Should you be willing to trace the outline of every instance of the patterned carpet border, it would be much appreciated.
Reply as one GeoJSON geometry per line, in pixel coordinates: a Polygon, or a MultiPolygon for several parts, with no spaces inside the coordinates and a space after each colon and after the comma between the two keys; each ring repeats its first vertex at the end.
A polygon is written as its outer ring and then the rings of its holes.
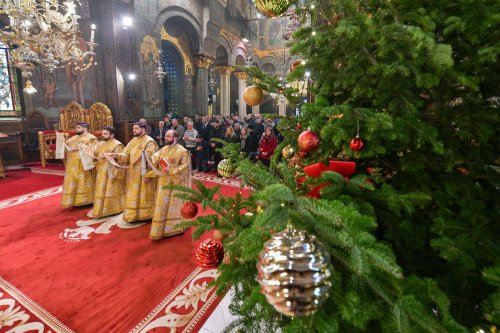
{"type": "Polygon", "coordinates": [[[40,331],[42,328],[44,332],[52,332],[49,330],[45,331],[45,326],[58,333],[75,333],[75,332],[63,324],[56,318],[7,281],[0,276],[0,305],[7,305],[7,309],[0,307],[0,314],[3,316],[9,316],[10,321],[8,321],[6,317],[2,318],[4,323],[11,324],[12,328],[10,331],[15,332],[22,332],[34,330],[40,331]],[[32,319],[29,313],[36,317],[32,319]]]}
{"type": "Polygon", "coordinates": [[[211,269],[205,270],[197,268],[187,277],[170,293],[165,298],[161,303],[157,306],[134,328],[128,333],[144,333],[161,329],[172,332],[183,333],[190,333],[198,326],[199,322],[217,298],[215,286],[208,285],[215,280],[219,274],[217,269],[211,269]]]}
{"type": "Polygon", "coordinates": [[[202,181],[206,181],[227,186],[247,189],[251,189],[252,188],[248,186],[244,184],[244,183],[241,179],[235,178],[222,178],[215,175],[208,174],[204,173],[196,173],[191,177],[194,179],[202,181]]]}
{"type": "Polygon", "coordinates": [[[8,208],[14,206],[27,202],[40,199],[52,195],[57,194],[62,192],[62,186],[58,186],[50,188],[15,197],[0,201],[0,209],[8,208]]]}

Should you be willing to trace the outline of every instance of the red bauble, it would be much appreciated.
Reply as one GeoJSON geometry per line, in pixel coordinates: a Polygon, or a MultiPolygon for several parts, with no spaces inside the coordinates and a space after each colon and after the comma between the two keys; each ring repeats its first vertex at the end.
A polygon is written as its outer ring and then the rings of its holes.
{"type": "Polygon", "coordinates": [[[182,217],[186,219],[191,219],[195,217],[197,215],[198,211],[198,207],[195,202],[187,202],[181,207],[181,211],[180,212],[182,217]]]}
{"type": "Polygon", "coordinates": [[[300,148],[301,151],[306,152],[306,153],[314,150],[318,148],[320,142],[319,138],[317,134],[309,130],[306,130],[299,135],[298,140],[298,144],[300,148]]]}
{"type": "Polygon", "coordinates": [[[350,141],[350,149],[353,151],[362,151],[364,148],[365,144],[364,140],[358,137],[354,138],[350,141]]]}
{"type": "Polygon", "coordinates": [[[204,268],[214,268],[218,266],[222,261],[224,257],[224,251],[222,243],[218,241],[210,240],[212,239],[207,239],[199,245],[196,254],[196,262],[199,267],[204,268]]]}

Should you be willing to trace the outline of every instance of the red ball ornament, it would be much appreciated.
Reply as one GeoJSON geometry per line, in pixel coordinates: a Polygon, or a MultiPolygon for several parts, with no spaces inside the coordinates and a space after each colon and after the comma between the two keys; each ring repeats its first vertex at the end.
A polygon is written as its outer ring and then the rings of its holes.
{"type": "Polygon", "coordinates": [[[181,216],[185,219],[191,219],[195,217],[197,215],[198,211],[198,207],[195,202],[191,202],[186,202],[181,208],[181,212],[180,210],[181,216]]]}
{"type": "Polygon", "coordinates": [[[224,257],[224,251],[222,243],[218,241],[215,241],[211,239],[207,239],[200,244],[197,250],[196,255],[196,262],[199,267],[204,268],[214,268],[218,266],[222,261],[224,257]]]}
{"type": "Polygon", "coordinates": [[[318,148],[320,142],[319,138],[317,134],[309,130],[306,130],[299,135],[298,140],[298,144],[300,148],[301,151],[306,152],[306,153],[314,150],[318,148]]]}
{"type": "Polygon", "coordinates": [[[352,139],[350,142],[350,149],[353,151],[362,151],[364,148],[365,144],[364,140],[357,136],[357,137],[352,139]]]}

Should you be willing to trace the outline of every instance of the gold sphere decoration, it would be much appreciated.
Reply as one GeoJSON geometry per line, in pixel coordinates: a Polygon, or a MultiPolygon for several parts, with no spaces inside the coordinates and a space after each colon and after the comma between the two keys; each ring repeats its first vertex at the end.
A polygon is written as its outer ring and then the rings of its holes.
{"type": "Polygon", "coordinates": [[[288,159],[292,157],[295,152],[295,150],[289,145],[285,147],[284,147],[282,151],[282,156],[284,159],[288,159]]]}
{"type": "Polygon", "coordinates": [[[254,85],[247,87],[244,91],[243,97],[246,104],[250,106],[256,106],[261,104],[263,100],[263,93],[262,89],[254,85]]]}
{"type": "Polygon", "coordinates": [[[220,176],[224,177],[228,178],[233,176],[236,168],[235,167],[228,159],[224,159],[220,161],[217,167],[217,170],[220,176]]]}
{"type": "Polygon", "coordinates": [[[258,12],[267,17],[275,17],[280,16],[287,11],[291,4],[291,0],[252,0],[258,12]]]}

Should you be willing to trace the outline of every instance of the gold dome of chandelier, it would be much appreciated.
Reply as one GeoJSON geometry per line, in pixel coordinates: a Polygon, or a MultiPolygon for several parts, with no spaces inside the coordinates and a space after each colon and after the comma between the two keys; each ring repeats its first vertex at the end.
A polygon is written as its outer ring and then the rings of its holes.
{"type": "Polygon", "coordinates": [[[291,0],[252,0],[258,12],[267,17],[275,17],[280,16],[287,11],[291,4],[291,0]]]}

